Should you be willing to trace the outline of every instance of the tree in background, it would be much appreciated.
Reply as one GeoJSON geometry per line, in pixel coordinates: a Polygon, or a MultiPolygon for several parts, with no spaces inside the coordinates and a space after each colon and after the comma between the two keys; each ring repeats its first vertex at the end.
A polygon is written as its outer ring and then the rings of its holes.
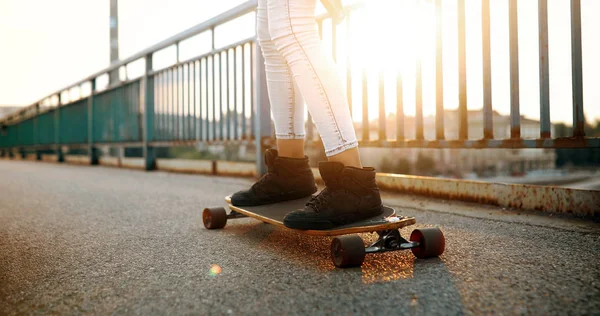
{"type": "Polygon", "coordinates": [[[403,174],[411,174],[411,164],[409,160],[403,157],[393,159],[386,156],[382,161],[378,171],[386,173],[403,174]]]}
{"type": "Polygon", "coordinates": [[[435,168],[435,162],[432,158],[421,153],[419,153],[418,156],[417,160],[415,164],[415,168],[418,175],[431,175],[436,173],[437,172],[435,168]]]}

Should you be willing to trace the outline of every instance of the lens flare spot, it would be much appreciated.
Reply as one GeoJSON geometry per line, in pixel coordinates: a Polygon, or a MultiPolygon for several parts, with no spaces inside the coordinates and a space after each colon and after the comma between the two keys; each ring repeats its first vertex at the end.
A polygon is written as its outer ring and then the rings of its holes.
{"type": "Polygon", "coordinates": [[[214,264],[210,266],[209,273],[210,276],[214,276],[218,275],[222,273],[222,268],[218,265],[214,264]]]}

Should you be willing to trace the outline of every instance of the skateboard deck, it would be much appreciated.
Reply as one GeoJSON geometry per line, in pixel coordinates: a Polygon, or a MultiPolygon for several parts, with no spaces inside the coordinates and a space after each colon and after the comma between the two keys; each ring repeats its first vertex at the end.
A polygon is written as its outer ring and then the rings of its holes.
{"type": "Polygon", "coordinates": [[[334,265],[341,268],[361,266],[367,254],[379,253],[410,249],[417,258],[426,258],[439,256],[445,251],[445,238],[439,228],[423,228],[412,231],[409,241],[401,236],[400,228],[415,224],[417,220],[413,217],[398,216],[393,208],[385,206],[383,214],[357,222],[325,230],[301,230],[288,228],[282,223],[286,214],[294,210],[303,209],[311,197],[261,206],[241,207],[231,205],[231,199],[229,195],[225,200],[231,210],[228,214],[224,207],[206,207],[202,213],[202,219],[204,226],[208,229],[221,229],[225,227],[228,220],[250,217],[272,225],[310,235],[319,236],[334,236],[331,243],[331,258],[334,265]],[[357,233],[377,232],[379,236],[377,240],[366,247],[362,238],[357,233]]]}
{"type": "MultiPolygon", "coordinates": [[[[384,213],[378,216],[353,223],[326,230],[305,230],[291,229],[305,234],[317,236],[332,236],[390,230],[396,229],[415,224],[417,220],[413,217],[409,217],[397,216],[394,209],[384,205],[384,213]]],[[[228,195],[225,200],[231,210],[252,218],[286,229],[290,229],[284,225],[283,220],[286,214],[292,211],[304,208],[310,197],[289,201],[266,205],[258,206],[240,207],[231,205],[231,199],[228,195]]]]}

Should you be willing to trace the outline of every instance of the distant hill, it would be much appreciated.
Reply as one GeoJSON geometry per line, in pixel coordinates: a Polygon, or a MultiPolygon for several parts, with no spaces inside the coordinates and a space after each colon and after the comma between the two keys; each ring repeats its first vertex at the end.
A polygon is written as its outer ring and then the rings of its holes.
{"type": "Polygon", "coordinates": [[[4,106],[0,105],[0,119],[4,118],[4,117],[13,112],[23,107],[19,106],[4,106]]]}

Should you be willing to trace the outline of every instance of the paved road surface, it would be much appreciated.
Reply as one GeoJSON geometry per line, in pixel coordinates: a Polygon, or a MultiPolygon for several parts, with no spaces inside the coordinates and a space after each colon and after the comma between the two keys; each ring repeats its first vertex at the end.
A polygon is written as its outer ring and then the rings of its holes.
{"type": "MultiPolygon", "coordinates": [[[[494,312],[505,314],[592,314],[600,312],[600,231],[597,224],[506,211],[490,207],[395,195],[386,199],[407,215],[417,216],[417,227],[440,226],[447,237],[447,251],[440,259],[416,260],[409,251],[368,256],[362,268],[339,270],[332,267],[329,257],[329,239],[298,236],[249,219],[234,221],[222,231],[208,231],[201,225],[201,209],[206,206],[222,205],[222,197],[251,183],[246,179],[135,171],[121,169],[0,160],[0,314],[43,313],[77,314],[82,313],[105,314],[341,314],[345,315],[444,314],[478,314],[494,312]]],[[[402,231],[408,235],[413,227],[409,227],[402,231]]]]}

